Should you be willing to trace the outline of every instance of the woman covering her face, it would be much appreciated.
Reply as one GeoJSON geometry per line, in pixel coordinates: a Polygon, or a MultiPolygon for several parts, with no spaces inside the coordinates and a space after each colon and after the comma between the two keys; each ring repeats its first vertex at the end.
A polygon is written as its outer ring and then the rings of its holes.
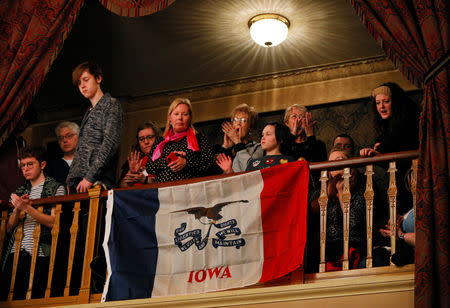
{"type": "Polygon", "coordinates": [[[134,147],[135,150],[130,153],[127,161],[122,167],[122,171],[119,184],[120,187],[128,187],[148,183],[150,179],[154,176],[146,172],[145,167],[148,159],[148,155],[153,147],[160,143],[163,140],[160,136],[160,131],[154,123],[148,122],[139,126],[136,132],[136,143],[134,147]]]}
{"type": "Polygon", "coordinates": [[[192,125],[193,119],[192,107],[190,101],[186,98],[176,98],[169,107],[166,126],[164,133],[164,140],[150,151],[149,156],[146,166],[147,173],[155,175],[154,182],[163,182],[187,179],[202,176],[209,168],[213,161],[212,148],[204,135],[196,132],[192,125]]]}

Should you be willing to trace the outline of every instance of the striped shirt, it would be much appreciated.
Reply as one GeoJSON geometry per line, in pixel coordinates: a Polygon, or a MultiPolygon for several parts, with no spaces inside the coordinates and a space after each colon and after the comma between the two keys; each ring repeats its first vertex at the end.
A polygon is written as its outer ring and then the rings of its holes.
{"type": "MultiPolygon", "coordinates": [[[[32,256],[33,246],[33,240],[34,242],[33,235],[34,231],[37,221],[27,213],[25,215],[23,231],[24,236],[21,245],[21,249],[27,252],[32,256]]],[[[44,182],[43,182],[35,186],[31,187],[29,198],[30,200],[37,199],[41,198],[44,182]]],[[[61,196],[65,194],[64,186],[59,186],[56,192],[55,196],[61,196]]],[[[39,248],[38,256],[45,256],[43,252],[41,247],[39,248]]],[[[10,252],[11,253],[15,253],[15,242],[10,252]]],[[[14,240],[14,238],[11,239],[14,240]]]]}

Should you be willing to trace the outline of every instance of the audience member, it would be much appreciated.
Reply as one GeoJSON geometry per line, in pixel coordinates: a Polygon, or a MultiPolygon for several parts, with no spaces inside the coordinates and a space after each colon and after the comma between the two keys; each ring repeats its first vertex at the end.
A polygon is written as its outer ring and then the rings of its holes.
{"type": "Polygon", "coordinates": [[[128,160],[122,167],[122,171],[119,183],[119,187],[127,187],[139,184],[147,184],[154,175],[149,175],[145,169],[146,164],[148,159],[148,155],[153,148],[163,140],[160,136],[160,131],[153,122],[147,122],[137,128],[136,135],[136,143],[133,150],[128,158],[128,160]]]}
{"type": "Polygon", "coordinates": [[[251,107],[246,104],[241,104],[234,108],[231,114],[231,122],[224,122],[222,125],[222,129],[224,133],[224,141],[221,152],[229,156],[233,159],[232,169],[236,172],[245,171],[249,160],[259,158],[263,156],[263,150],[258,142],[250,140],[250,132],[256,124],[258,116],[257,112],[251,107]]]}
{"type": "Polygon", "coordinates": [[[295,138],[295,142],[293,148],[293,154],[295,158],[303,157],[305,159],[309,162],[315,162],[324,161],[327,159],[326,152],[326,147],[324,143],[316,138],[314,132],[314,127],[317,123],[312,118],[311,113],[303,106],[295,104],[285,109],[284,120],[285,125],[289,127],[291,133],[295,138]]]}
{"type": "MultiPolygon", "coordinates": [[[[285,163],[295,161],[293,157],[289,155],[292,149],[293,137],[290,133],[289,129],[285,126],[275,122],[270,122],[263,128],[261,143],[261,148],[264,150],[265,156],[258,158],[253,158],[249,160],[246,169],[246,171],[263,169],[285,163]]],[[[227,174],[233,173],[232,162],[231,158],[222,152],[217,158],[216,162],[223,171],[227,174]]]]}
{"type": "Polygon", "coordinates": [[[374,117],[374,126],[377,136],[373,148],[364,148],[360,150],[360,155],[363,157],[373,156],[382,153],[395,152],[409,150],[413,150],[418,148],[418,110],[416,104],[409,99],[404,90],[394,83],[386,83],[379,86],[372,91],[371,99],[374,117]]]}
{"type": "Polygon", "coordinates": [[[23,224],[23,237],[21,245],[14,290],[14,299],[24,299],[28,288],[29,272],[33,248],[33,234],[37,223],[42,225],[39,242],[38,255],[36,263],[36,270],[34,274],[33,292],[32,297],[43,297],[47,285],[47,281],[49,258],[51,247],[51,229],[53,225],[55,217],[55,213],[54,208],[45,207],[42,213],[32,206],[32,200],[35,199],[64,195],[65,191],[64,186],[59,183],[50,177],[46,177],[43,171],[46,165],[44,158],[44,151],[41,149],[24,148],[20,155],[20,167],[26,180],[24,184],[17,189],[11,196],[10,200],[14,208],[8,219],[7,228],[7,232],[12,233],[2,266],[2,284],[1,288],[2,298],[5,299],[8,293],[12,270],[15,248],[15,235],[22,210],[25,214],[25,218],[23,224]]]}
{"type": "MultiPolygon", "coordinates": [[[[344,170],[329,171],[326,235],[326,252],[327,270],[332,270],[342,266],[343,242],[344,231],[343,230],[343,211],[344,201],[343,197],[344,193],[343,187],[344,181],[343,174],[344,170]]],[[[366,204],[364,196],[365,188],[364,178],[354,169],[351,169],[350,186],[351,197],[349,211],[349,245],[350,251],[349,255],[350,267],[355,268],[359,267],[359,263],[366,254],[366,204]]],[[[332,149],[329,157],[329,161],[347,159],[351,157],[350,153],[339,147],[332,149]]],[[[318,211],[318,198],[320,191],[315,192],[316,197],[312,204],[313,210],[318,211]]]]}
{"type": "Polygon", "coordinates": [[[45,174],[53,178],[59,182],[59,183],[66,184],[67,175],[68,175],[73,159],[78,141],[78,137],[80,130],[79,126],[73,122],[62,122],[56,127],[55,131],[59,145],[62,151],[63,156],[57,159],[49,160],[46,168],[45,169],[45,174]]]}
{"type": "Polygon", "coordinates": [[[213,161],[213,157],[212,148],[204,135],[197,133],[193,127],[193,117],[192,106],[188,98],[177,98],[170,105],[168,112],[166,127],[164,133],[164,140],[151,150],[146,166],[146,170],[148,174],[155,175],[154,182],[162,182],[187,179],[202,176],[209,168],[213,161]]]}
{"type": "MultiPolygon", "coordinates": [[[[374,113],[374,126],[377,136],[373,148],[364,148],[360,150],[361,157],[368,157],[383,153],[395,152],[409,150],[413,150],[418,148],[418,113],[417,106],[412,102],[401,88],[396,83],[385,83],[374,89],[371,96],[372,106],[374,113]]],[[[410,193],[405,186],[404,179],[410,166],[410,162],[400,162],[396,164],[397,171],[396,175],[397,193],[397,213],[403,214],[412,207],[412,198],[410,193]]],[[[387,190],[389,185],[389,176],[386,174],[387,164],[381,164],[375,169],[374,181],[377,187],[378,191],[383,192],[382,197],[386,205],[385,216],[387,216],[388,208],[387,190]]]]}
{"type": "Polygon", "coordinates": [[[353,140],[352,137],[346,134],[338,134],[333,140],[333,147],[336,148],[340,148],[341,150],[348,151],[353,157],[355,154],[355,145],[353,140]]]}
{"type": "Polygon", "coordinates": [[[115,182],[115,168],[117,152],[120,142],[122,128],[123,114],[120,102],[108,93],[104,94],[100,85],[102,81],[102,73],[101,69],[97,64],[90,62],[84,62],[76,67],[73,71],[72,76],[73,83],[78,87],[82,95],[90,101],[91,106],[86,112],[81,123],[78,143],[67,179],[71,192],[76,192],[80,193],[85,192],[96,182],[103,184],[107,189],[112,188],[115,182]]]}

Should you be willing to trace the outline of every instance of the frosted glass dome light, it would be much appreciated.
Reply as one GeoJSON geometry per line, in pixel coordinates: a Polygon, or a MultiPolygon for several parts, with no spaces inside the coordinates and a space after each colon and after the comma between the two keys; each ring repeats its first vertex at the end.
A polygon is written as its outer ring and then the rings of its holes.
{"type": "Polygon", "coordinates": [[[278,45],[286,39],[288,33],[288,29],[290,25],[289,20],[281,15],[275,14],[261,14],[255,16],[249,20],[248,24],[250,29],[250,33],[253,40],[258,44],[265,47],[272,47],[278,45]]]}

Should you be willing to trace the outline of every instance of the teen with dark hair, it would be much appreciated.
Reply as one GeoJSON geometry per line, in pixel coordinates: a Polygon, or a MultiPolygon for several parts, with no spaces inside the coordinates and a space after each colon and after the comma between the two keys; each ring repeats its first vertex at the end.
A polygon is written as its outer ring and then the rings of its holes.
{"type": "Polygon", "coordinates": [[[17,229],[21,211],[25,212],[25,218],[23,224],[23,238],[21,243],[18,267],[15,283],[14,294],[14,299],[23,299],[28,288],[29,272],[33,247],[33,234],[37,223],[42,225],[38,251],[37,263],[33,287],[33,297],[40,297],[44,295],[47,283],[48,265],[51,246],[51,229],[53,225],[55,216],[54,208],[45,207],[43,212],[38,211],[32,204],[31,200],[36,199],[64,195],[65,191],[64,186],[57,182],[52,178],[45,176],[43,171],[46,165],[45,157],[43,149],[37,148],[38,149],[25,148],[20,154],[20,167],[25,178],[26,182],[15,191],[11,196],[10,201],[14,207],[12,212],[9,217],[7,225],[7,232],[12,233],[3,264],[2,265],[2,284],[0,293],[2,298],[6,296],[9,289],[9,282],[11,278],[12,265],[14,257],[15,248],[15,239],[14,235],[17,229]]]}
{"type": "Polygon", "coordinates": [[[95,182],[99,182],[108,188],[112,188],[115,182],[115,167],[116,157],[120,142],[122,128],[123,114],[120,102],[108,93],[104,94],[100,86],[103,76],[100,68],[97,64],[90,62],[84,62],[76,67],[73,71],[72,76],[73,83],[78,87],[82,95],[90,101],[91,106],[86,112],[81,123],[78,143],[70,170],[67,179],[71,192],[85,193],[95,182]]]}
{"type": "MultiPolygon", "coordinates": [[[[262,133],[261,146],[265,153],[265,157],[249,159],[247,166],[246,171],[262,169],[289,162],[296,161],[291,155],[292,145],[294,138],[288,127],[276,122],[271,122],[266,124],[262,133]]],[[[223,171],[228,174],[234,172],[231,167],[232,161],[230,157],[224,154],[220,154],[217,158],[216,162],[223,171]]]]}

